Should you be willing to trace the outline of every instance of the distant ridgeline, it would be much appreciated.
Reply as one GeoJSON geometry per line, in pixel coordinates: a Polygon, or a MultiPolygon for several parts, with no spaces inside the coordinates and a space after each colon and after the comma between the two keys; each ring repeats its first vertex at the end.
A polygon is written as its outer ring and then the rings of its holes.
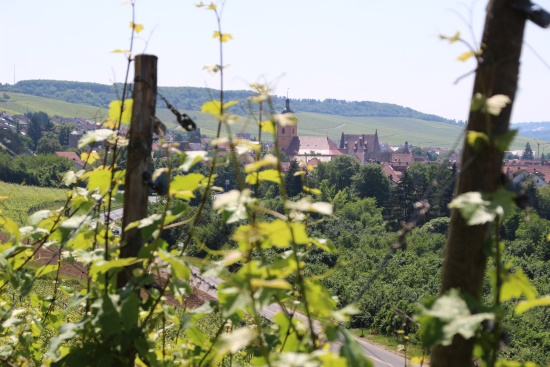
{"type": "MultiPolygon", "coordinates": [[[[66,102],[84,104],[100,107],[106,107],[122,90],[122,84],[106,85],[94,83],[48,80],[27,80],[18,82],[14,85],[0,85],[0,91],[21,93],[60,100],[66,102]]],[[[435,115],[422,113],[409,108],[393,104],[364,101],[348,101],[332,99],[326,99],[322,101],[313,99],[292,99],[292,109],[296,112],[309,112],[347,116],[405,117],[457,125],[462,123],[435,115]]],[[[158,91],[180,110],[200,111],[202,104],[207,101],[218,97],[219,91],[207,88],[185,87],[159,87],[158,91]]],[[[254,94],[249,91],[230,91],[225,91],[225,99],[242,101],[254,94]]],[[[285,97],[273,96],[274,107],[277,112],[285,107],[285,97]]],[[[247,106],[242,104],[240,114],[247,114],[247,106]]],[[[159,107],[164,107],[159,99],[159,107]]]]}

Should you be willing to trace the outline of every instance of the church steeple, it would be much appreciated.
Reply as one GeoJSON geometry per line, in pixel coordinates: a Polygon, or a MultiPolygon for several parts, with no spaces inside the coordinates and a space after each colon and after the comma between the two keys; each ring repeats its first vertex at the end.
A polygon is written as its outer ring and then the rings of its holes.
{"type": "MultiPolygon", "coordinates": [[[[286,150],[289,146],[294,138],[298,138],[297,130],[297,126],[281,126],[279,123],[277,126],[277,138],[280,146],[282,150],[286,150]]],[[[293,113],[293,112],[290,108],[290,101],[288,97],[288,90],[287,88],[286,108],[282,112],[282,114],[293,113]]]]}
{"type": "Polygon", "coordinates": [[[288,89],[287,89],[286,106],[284,110],[283,109],[282,114],[289,113],[293,113],[293,112],[290,108],[290,101],[288,97],[288,89]]]}

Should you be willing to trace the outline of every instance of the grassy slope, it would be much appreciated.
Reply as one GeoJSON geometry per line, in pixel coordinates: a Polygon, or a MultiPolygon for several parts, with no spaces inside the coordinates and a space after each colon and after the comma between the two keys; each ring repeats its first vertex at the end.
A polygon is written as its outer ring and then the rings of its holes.
{"type": "Polygon", "coordinates": [[[56,116],[63,117],[79,117],[87,119],[92,119],[96,118],[101,119],[106,115],[106,109],[103,109],[87,105],[70,103],[46,98],[17,93],[8,92],[10,99],[5,102],[0,102],[0,111],[6,111],[11,114],[22,114],[28,112],[26,111],[33,112],[41,111],[45,112],[52,117],[56,116]]]}
{"type": "MultiPolygon", "coordinates": [[[[352,117],[305,112],[298,112],[297,116],[299,120],[299,134],[304,135],[328,136],[334,140],[339,140],[341,133],[356,134],[372,134],[377,128],[380,141],[395,145],[402,144],[406,141],[413,145],[427,146],[432,145],[447,148],[454,147],[464,130],[459,127],[447,124],[416,119],[396,117],[352,117]]],[[[76,117],[91,119],[96,118],[100,120],[106,116],[106,110],[86,105],[75,104],[39,97],[15,93],[8,93],[11,98],[6,102],[0,102],[0,110],[4,110],[12,114],[23,113],[27,111],[27,103],[29,111],[44,111],[51,116],[76,117]]],[[[217,124],[212,118],[197,111],[184,111],[196,121],[201,129],[201,133],[210,136],[215,136],[217,124]]],[[[232,133],[241,132],[248,132],[253,136],[257,136],[258,130],[255,122],[244,117],[241,122],[231,126],[232,133]]],[[[157,112],[157,117],[163,121],[170,128],[177,126],[176,119],[170,111],[161,107],[157,112]]],[[[526,143],[532,139],[517,137],[510,149],[524,149],[526,143]]],[[[455,146],[460,147],[461,143],[455,146]]]]}
{"type": "Polygon", "coordinates": [[[65,189],[47,188],[13,184],[0,181],[0,197],[8,197],[0,201],[0,211],[21,225],[25,224],[30,214],[35,211],[43,209],[55,209],[61,207],[67,198],[67,193],[65,189]]]}

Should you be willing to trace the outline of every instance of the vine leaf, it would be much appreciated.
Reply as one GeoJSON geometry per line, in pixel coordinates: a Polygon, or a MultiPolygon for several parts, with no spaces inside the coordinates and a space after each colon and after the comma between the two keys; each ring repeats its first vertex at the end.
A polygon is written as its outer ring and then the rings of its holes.
{"type": "MultiPolygon", "coordinates": [[[[501,301],[506,301],[512,298],[519,298],[523,295],[527,300],[531,300],[535,299],[537,295],[537,291],[535,287],[531,284],[528,278],[521,269],[518,268],[514,273],[507,271],[502,276],[501,297],[501,301]]],[[[493,284],[497,285],[496,284],[494,273],[492,275],[493,284]]]]}
{"type": "Polygon", "coordinates": [[[130,28],[134,28],[133,29],[136,33],[140,33],[144,28],[143,24],[137,24],[133,22],[130,22],[130,28]]]}
{"type": "Polygon", "coordinates": [[[431,307],[422,306],[420,313],[417,319],[422,326],[421,331],[421,339],[424,345],[434,345],[438,343],[445,345],[451,345],[454,335],[458,334],[468,339],[474,336],[477,329],[482,322],[486,320],[493,320],[495,315],[492,313],[486,313],[472,314],[470,311],[466,302],[460,295],[458,290],[454,289],[434,301],[431,307]]]}
{"type": "Polygon", "coordinates": [[[231,39],[233,39],[233,37],[231,34],[227,33],[220,33],[219,31],[215,31],[213,34],[213,38],[218,38],[222,42],[224,43],[231,39]]]}
{"type": "Polygon", "coordinates": [[[474,52],[472,51],[466,51],[457,57],[457,60],[464,62],[466,61],[473,56],[474,56],[474,52]]]}
{"type": "Polygon", "coordinates": [[[515,204],[514,201],[515,194],[505,189],[500,189],[493,194],[482,194],[479,192],[469,192],[462,194],[457,197],[449,204],[449,208],[454,209],[458,209],[468,225],[481,225],[489,222],[493,222],[497,216],[501,217],[510,212],[515,204]]]}
{"type": "Polygon", "coordinates": [[[532,308],[540,306],[550,306],[550,294],[539,298],[520,301],[517,305],[515,309],[515,313],[519,315],[531,309],[532,308]]]}

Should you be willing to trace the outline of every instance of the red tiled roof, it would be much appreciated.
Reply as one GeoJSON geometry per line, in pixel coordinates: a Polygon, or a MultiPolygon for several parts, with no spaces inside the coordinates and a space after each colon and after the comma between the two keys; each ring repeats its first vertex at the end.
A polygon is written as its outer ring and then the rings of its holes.
{"type": "Polygon", "coordinates": [[[537,172],[542,175],[547,183],[550,183],[550,165],[532,165],[519,164],[515,165],[502,165],[502,172],[506,174],[510,178],[514,176],[517,172],[525,170],[529,173],[537,172]]]}
{"type": "Polygon", "coordinates": [[[54,154],[58,156],[66,158],[71,160],[75,162],[76,164],[81,166],[82,168],[84,165],[84,163],[78,156],[75,152],[55,152],[54,154]]]}
{"type": "Polygon", "coordinates": [[[381,166],[382,170],[386,175],[389,179],[395,183],[399,183],[400,182],[400,178],[401,172],[394,170],[392,166],[391,165],[387,163],[383,163],[381,166]]]}

